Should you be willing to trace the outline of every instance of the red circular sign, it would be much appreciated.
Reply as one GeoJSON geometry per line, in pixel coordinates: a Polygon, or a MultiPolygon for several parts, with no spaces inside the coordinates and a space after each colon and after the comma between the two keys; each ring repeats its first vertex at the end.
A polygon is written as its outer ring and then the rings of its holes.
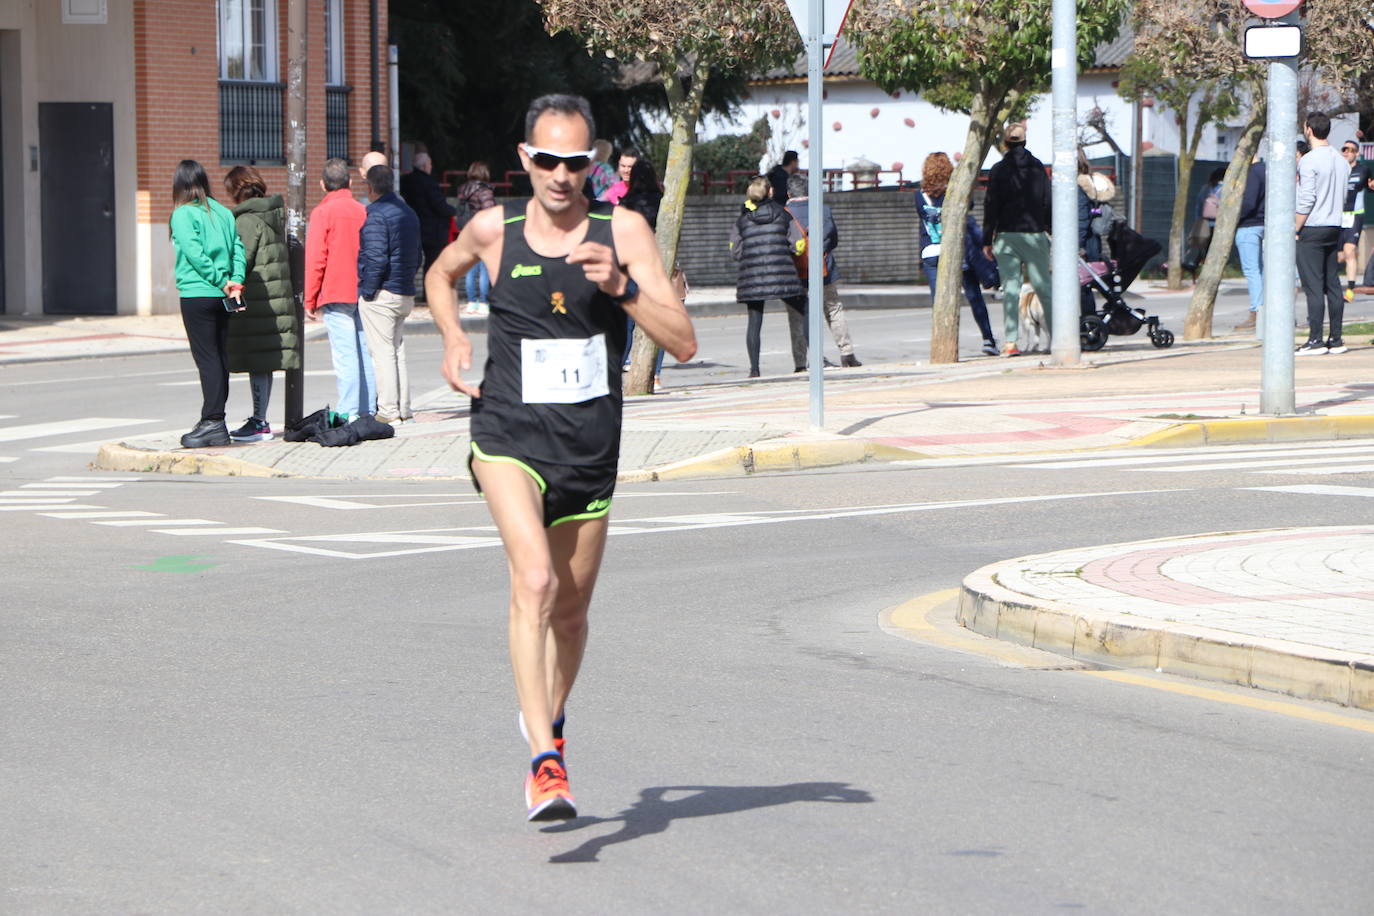
{"type": "Polygon", "coordinates": [[[1244,0],[1244,5],[1251,13],[1262,18],[1279,18],[1287,15],[1297,9],[1301,4],[1301,0],[1244,0]]]}

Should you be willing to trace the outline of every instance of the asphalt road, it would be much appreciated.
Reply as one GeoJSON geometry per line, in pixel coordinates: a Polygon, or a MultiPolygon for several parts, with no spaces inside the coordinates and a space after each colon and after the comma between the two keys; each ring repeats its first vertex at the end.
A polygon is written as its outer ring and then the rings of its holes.
{"type": "MultiPolygon", "coordinates": [[[[566,913],[947,912],[1366,912],[1374,890],[1367,855],[1372,716],[1292,700],[1280,712],[1106,680],[1029,649],[1009,661],[990,640],[956,650],[929,634],[885,630],[881,612],[914,597],[953,588],[973,568],[1012,556],[1137,538],[1282,525],[1370,523],[1374,500],[1270,490],[1312,481],[1320,449],[1188,452],[1163,465],[1052,466],[1050,461],[947,462],[620,488],[583,679],[569,708],[569,764],[582,818],[544,829],[523,822],[524,761],[505,651],[505,568],[484,508],[464,481],[385,482],[156,478],[85,472],[90,454],[29,450],[94,436],[83,431],[5,440],[5,430],[89,413],[170,422],[197,396],[168,357],[6,368],[0,382],[12,418],[0,421],[6,561],[0,619],[0,824],[0,911],[7,913],[470,913],[555,909],[566,913]]],[[[1368,472],[1322,475],[1322,484],[1368,486],[1368,472]]]]}

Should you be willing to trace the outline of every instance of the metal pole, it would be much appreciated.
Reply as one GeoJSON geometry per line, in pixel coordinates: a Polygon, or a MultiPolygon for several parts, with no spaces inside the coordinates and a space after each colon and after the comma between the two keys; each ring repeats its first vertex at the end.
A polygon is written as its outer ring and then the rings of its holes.
{"type": "Polygon", "coordinates": [[[1057,366],[1077,366],[1081,358],[1078,259],[1076,96],[1077,89],[1076,28],[1076,9],[1074,0],[1053,0],[1052,83],[1053,139],[1052,216],[1052,314],[1051,363],[1057,366]]]}
{"type": "MultiPolygon", "coordinates": [[[[1296,412],[1294,381],[1295,232],[1296,188],[1295,142],[1298,119],[1297,104],[1297,71],[1295,59],[1276,59],[1269,64],[1268,89],[1265,226],[1263,251],[1264,297],[1258,324],[1263,338],[1260,412],[1271,415],[1290,415],[1296,412]]],[[[1297,15],[1291,14],[1280,21],[1296,24],[1297,15]]]]}
{"type": "Polygon", "coordinates": [[[390,156],[393,168],[393,178],[396,188],[400,186],[401,163],[399,125],[399,90],[398,67],[398,46],[392,43],[388,48],[388,81],[389,85],[388,110],[390,145],[390,156]]]}
{"type": "Polygon", "coordinates": [[[809,180],[808,261],[809,267],[807,324],[809,329],[810,421],[813,428],[821,429],[824,422],[823,366],[823,343],[821,335],[821,318],[823,307],[823,257],[824,237],[822,175],[823,170],[822,101],[822,82],[824,18],[823,0],[809,0],[810,35],[806,36],[808,65],[809,180]]]}
{"type": "Polygon", "coordinates": [[[379,151],[383,149],[383,140],[380,126],[379,19],[378,0],[369,0],[369,62],[371,133],[371,141],[370,150],[379,151]]]}
{"type": "Polygon", "coordinates": [[[1131,163],[1131,188],[1130,225],[1137,232],[1144,233],[1143,210],[1143,106],[1141,100],[1136,100],[1134,107],[1133,151],[1131,163]]]}
{"type": "Polygon", "coordinates": [[[288,425],[298,422],[303,415],[304,341],[305,322],[301,306],[304,275],[303,244],[307,227],[305,222],[307,141],[307,8],[306,0],[288,0],[287,173],[287,234],[302,244],[290,249],[292,273],[296,301],[297,353],[300,363],[299,368],[285,370],[285,420],[288,425]],[[298,258],[300,262],[300,271],[295,270],[298,258]]]}

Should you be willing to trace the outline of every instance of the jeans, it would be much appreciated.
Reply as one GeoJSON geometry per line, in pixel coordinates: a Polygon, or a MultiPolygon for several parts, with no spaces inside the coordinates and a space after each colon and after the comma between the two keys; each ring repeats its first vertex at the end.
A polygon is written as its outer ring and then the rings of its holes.
{"type": "MultiPolygon", "coordinates": [[[[622,359],[622,366],[629,366],[633,346],[634,332],[636,325],[635,321],[627,316],[627,337],[622,359]]],[[[666,351],[659,347],[654,368],[655,377],[660,374],[664,361],[666,351]]]]}
{"type": "Polygon", "coordinates": [[[363,327],[356,303],[338,303],[321,306],[320,312],[328,333],[336,382],[337,401],[334,409],[339,413],[354,417],[375,413],[375,381],[374,370],[367,346],[363,327]]]}
{"type": "MultiPolygon", "coordinates": [[[[995,338],[991,327],[986,305],[977,277],[971,269],[966,268],[963,272],[963,289],[976,322],[985,342],[995,343],[995,338]]],[[[936,277],[939,259],[935,257],[922,259],[933,302],[936,292],[936,277]]]]}
{"type": "Polygon", "coordinates": [[[1250,311],[1255,314],[1263,302],[1263,260],[1262,256],[1264,229],[1263,225],[1237,228],[1235,235],[1235,244],[1243,273],[1246,278],[1250,302],[1250,311]]]}
{"type": "Polygon", "coordinates": [[[1310,341],[1323,341],[1323,322],[1325,311],[1330,310],[1330,339],[1340,340],[1342,336],[1343,312],[1344,302],[1337,263],[1337,255],[1340,249],[1340,227],[1310,227],[1304,226],[1298,235],[1295,260],[1301,284],[1307,303],[1310,341]]]}
{"type": "Polygon", "coordinates": [[[490,279],[485,263],[479,260],[478,264],[471,269],[465,276],[465,284],[466,298],[468,302],[479,302],[484,303],[488,302],[490,286],[490,279]]]}
{"type": "Polygon", "coordinates": [[[992,245],[1003,285],[1004,328],[1007,343],[1016,342],[1019,332],[1019,306],[1023,265],[1028,279],[1040,300],[1045,313],[1047,328],[1052,321],[1052,291],[1050,279],[1050,241],[1044,233],[999,232],[992,245]]]}
{"type": "Polygon", "coordinates": [[[388,419],[411,419],[410,391],[403,330],[405,318],[413,311],[415,297],[396,294],[383,289],[378,291],[374,300],[359,299],[358,309],[364,328],[376,382],[377,414],[388,419]]]}
{"type": "Polygon", "coordinates": [[[180,299],[181,314],[193,359],[198,370],[203,400],[201,411],[201,420],[223,421],[228,393],[229,375],[227,358],[228,314],[220,297],[192,297],[180,299]]]}

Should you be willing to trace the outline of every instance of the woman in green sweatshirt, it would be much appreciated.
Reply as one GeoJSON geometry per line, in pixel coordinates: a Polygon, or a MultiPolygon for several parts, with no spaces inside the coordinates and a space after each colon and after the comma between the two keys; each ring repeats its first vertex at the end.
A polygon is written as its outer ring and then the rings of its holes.
{"type": "Polygon", "coordinates": [[[240,310],[245,268],[244,252],[232,213],[212,198],[205,169],[196,160],[181,160],[173,180],[173,210],[170,220],[171,236],[175,251],[175,276],[183,322],[199,374],[203,399],[200,422],[180,440],[184,449],[230,444],[224,419],[228,390],[227,336],[231,310],[240,310]]]}

